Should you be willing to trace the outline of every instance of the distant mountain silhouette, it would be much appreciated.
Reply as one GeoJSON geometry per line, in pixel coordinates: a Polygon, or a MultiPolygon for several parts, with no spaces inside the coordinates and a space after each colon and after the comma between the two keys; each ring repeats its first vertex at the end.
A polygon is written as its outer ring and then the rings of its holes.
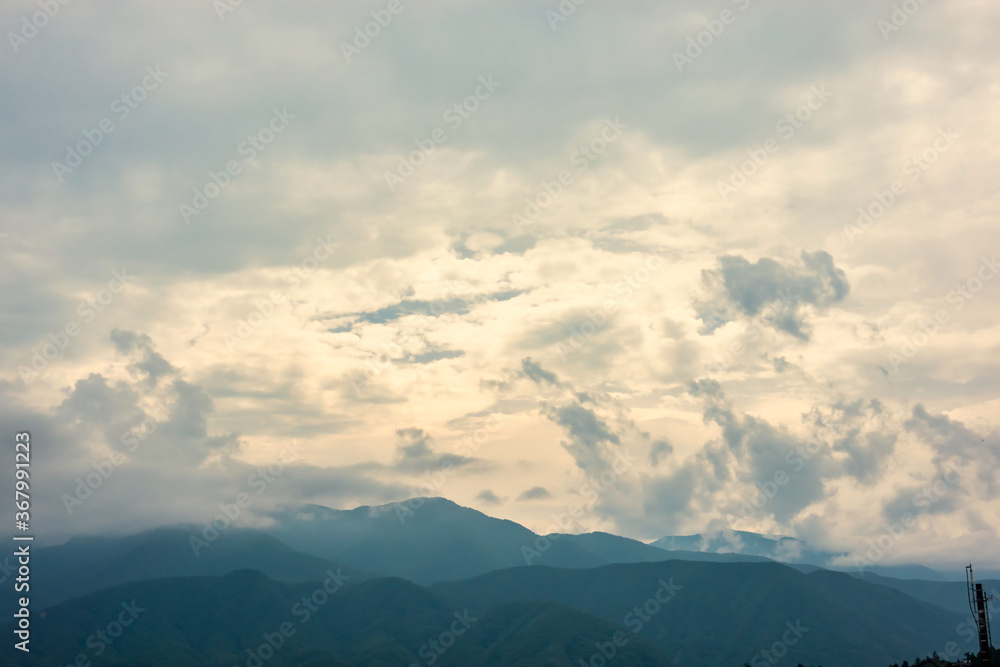
{"type": "Polygon", "coordinates": [[[698,552],[664,552],[642,542],[605,533],[578,535],[556,534],[541,536],[512,521],[495,518],[442,498],[417,498],[406,502],[347,510],[337,510],[315,505],[294,508],[272,515],[275,522],[267,532],[298,550],[352,566],[408,579],[421,584],[467,578],[499,569],[527,565],[546,565],[554,567],[589,568],[616,562],[642,562],[680,558],[729,562],[766,560],[757,556],[737,554],[702,554],[698,552]]]}
{"type": "Polygon", "coordinates": [[[385,575],[398,576],[423,584],[468,577],[498,569],[526,564],[534,550],[540,554],[533,562],[562,567],[593,567],[607,563],[569,540],[553,540],[545,550],[537,550],[539,536],[515,522],[490,517],[476,510],[463,507],[443,498],[427,498],[409,503],[418,508],[406,514],[395,504],[372,507],[364,506],[351,510],[334,510],[312,504],[272,516],[277,521],[267,532],[299,550],[356,567],[377,571],[385,575]]]}
{"type": "MultiPolygon", "coordinates": [[[[704,535],[700,534],[664,537],[652,542],[651,546],[673,551],[682,550],[710,554],[736,554],[760,557],[796,565],[809,565],[846,572],[856,571],[856,567],[833,565],[834,560],[846,554],[813,549],[803,540],[790,537],[770,537],[752,532],[733,530],[704,535]]],[[[908,564],[892,565],[873,564],[866,566],[864,570],[885,576],[906,579],[945,580],[940,572],[924,566],[908,564]]]]}
{"type": "MultiPolygon", "coordinates": [[[[220,577],[188,577],[137,582],[111,588],[53,607],[34,622],[35,638],[30,656],[13,649],[8,641],[0,650],[2,664],[44,667],[71,664],[80,653],[92,659],[100,646],[100,664],[218,667],[249,664],[351,667],[400,666],[437,664],[441,667],[523,667],[529,665],[578,667],[578,659],[589,660],[599,643],[608,643],[616,632],[626,635],[623,628],[560,604],[523,602],[504,604],[475,615],[449,607],[431,591],[398,578],[377,579],[317,597],[318,585],[276,582],[255,571],[242,570],[220,577]],[[138,611],[128,627],[110,643],[94,638],[98,618],[106,623],[122,614],[123,604],[138,611]],[[313,611],[301,603],[304,598],[314,600],[313,611]]],[[[641,638],[633,638],[622,647],[615,647],[614,664],[626,667],[669,666],[675,664],[641,638]]]]}
{"type": "MultiPolygon", "coordinates": [[[[720,543],[695,536],[665,538],[652,545],[606,533],[538,535],[515,522],[494,518],[438,497],[341,511],[310,504],[274,513],[266,532],[233,527],[211,536],[194,527],[164,527],[125,537],[80,537],[34,552],[32,577],[33,638],[31,665],[71,664],[95,631],[115,618],[115,606],[135,600],[149,612],[102,656],[107,665],[247,665],[247,651],[292,614],[297,602],[334,576],[340,589],[267,665],[364,667],[416,665],[526,667],[600,663],[600,646],[616,655],[609,665],[804,665],[880,667],[964,641],[963,651],[976,648],[955,630],[969,619],[964,583],[890,578],[872,572],[844,574],[805,563],[778,563],[751,550],[776,556],[820,557],[799,543],[742,532],[720,543]],[[466,609],[478,619],[446,653],[429,655],[427,642],[439,635],[466,609]],[[792,631],[802,631],[783,657],[761,655],[792,631]],[[680,591],[663,607],[655,600],[669,583],[680,591]],[[628,640],[620,646],[607,643],[613,636],[628,640]]],[[[0,649],[0,663],[11,660],[10,647],[0,649]]],[[[986,580],[987,587],[1000,589],[1000,582],[986,580]]]]}
{"type": "Polygon", "coordinates": [[[769,537],[751,532],[734,530],[704,535],[700,534],[680,536],[668,536],[655,541],[650,545],[663,549],[718,553],[736,553],[759,556],[790,563],[804,563],[825,566],[832,558],[842,554],[813,550],[804,541],[790,537],[769,537]]]}
{"type": "MultiPolygon", "coordinates": [[[[164,527],[125,537],[76,537],[62,545],[40,549],[33,556],[33,565],[38,575],[32,583],[32,605],[41,608],[111,586],[139,580],[178,576],[219,575],[242,569],[255,569],[276,580],[296,582],[321,580],[326,570],[341,567],[338,563],[296,551],[275,538],[258,531],[234,527],[219,533],[217,538],[198,550],[197,556],[189,540],[192,535],[202,537],[199,529],[192,527],[164,527]]],[[[342,567],[353,585],[375,576],[354,568],[342,567]]]]}
{"type": "MultiPolygon", "coordinates": [[[[950,581],[928,581],[912,579],[896,579],[867,572],[863,574],[854,573],[856,577],[873,584],[887,586],[900,591],[916,599],[971,618],[967,586],[966,582],[950,581]]],[[[987,594],[991,594],[1000,602],[1000,580],[976,578],[978,582],[983,584],[987,594]]],[[[1000,637],[1000,614],[993,614],[990,619],[994,637],[1000,637]]]]}
{"type": "Polygon", "coordinates": [[[602,532],[593,532],[579,535],[557,534],[560,540],[575,544],[601,559],[607,564],[614,563],[654,562],[674,559],[719,562],[769,562],[769,558],[753,555],[743,554],[715,553],[686,550],[673,550],[669,551],[631,539],[602,532]]]}
{"type": "Polygon", "coordinates": [[[672,581],[684,588],[642,627],[641,636],[684,665],[742,665],[753,660],[755,653],[782,639],[787,623],[799,621],[809,630],[779,662],[763,664],[809,664],[827,667],[883,667],[907,655],[927,654],[959,639],[954,631],[962,616],[914,599],[890,588],[868,585],[843,573],[819,570],[807,575],[779,563],[713,563],[673,560],[657,563],[619,564],[583,571],[537,567],[502,570],[459,582],[443,582],[430,588],[452,604],[476,610],[515,600],[559,602],[613,622],[626,623],[633,610],[652,598],[662,580],[672,581]]]}

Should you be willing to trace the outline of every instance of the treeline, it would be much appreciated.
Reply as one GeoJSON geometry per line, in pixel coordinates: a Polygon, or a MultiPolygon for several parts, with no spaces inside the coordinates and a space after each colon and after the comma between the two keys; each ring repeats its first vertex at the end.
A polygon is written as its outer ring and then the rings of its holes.
{"type": "MultiPolygon", "coordinates": [[[[917,658],[912,661],[904,661],[901,663],[894,663],[889,667],[979,667],[979,660],[977,656],[971,653],[966,653],[964,659],[957,662],[952,661],[942,658],[935,652],[930,656],[923,658],[917,658]]],[[[992,663],[994,667],[1000,667],[1000,650],[993,648],[992,663]]],[[[750,664],[745,663],[743,667],[751,667],[750,664]]],[[[796,667],[807,667],[800,663],[796,667]]]]}
{"type": "MultiPolygon", "coordinates": [[[[901,664],[895,663],[889,667],[979,667],[979,659],[976,655],[967,652],[964,659],[957,662],[941,658],[936,652],[930,656],[923,658],[917,658],[913,662],[905,661],[901,664]]],[[[1000,659],[998,659],[998,650],[993,648],[992,663],[995,666],[1000,667],[1000,659]]]]}

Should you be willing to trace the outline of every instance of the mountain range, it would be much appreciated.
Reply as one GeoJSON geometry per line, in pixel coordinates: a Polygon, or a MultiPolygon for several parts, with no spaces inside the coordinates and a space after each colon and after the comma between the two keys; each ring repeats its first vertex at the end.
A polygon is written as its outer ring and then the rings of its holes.
{"type": "MultiPolygon", "coordinates": [[[[35,552],[31,592],[35,642],[29,662],[11,648],[0,651],[3,664],[71,665],[78,655],[112,664],[201,665],[252,665],[262,642],[281,643],[266,665],[517,665],[594,666],[613,655],[614,665],[805,665],[882,667],[953,645],[972,651],[965,583],[837,572],[803,561],[809,549],[751,533],[737,533],[743,553],[718,553],[733,546],[733,534],[716,543],[699,536],[668,537],[650,544],[606,533],[539,535],[514,522],[495,518],[440,498],[426,498],[410,513],[399,513],[396,505],[337,510],[309,504],[270,515],[262,528],[163,527],[135,535],[79,537],[35,552]],[[111,643],[95,638],[95,630],[108,625],[132,602],[145,611],[111,643]],[[777,547],[797,554],[797,562],[782,563],[760,554],[777,547]],[[302,624],[305,600],[317,607],[302,624]],[[296,631],[279,642],[285,621],[296,631]]],[[[988,590],[1000,590],[1000,581],[983,580],[988,590]]]]}

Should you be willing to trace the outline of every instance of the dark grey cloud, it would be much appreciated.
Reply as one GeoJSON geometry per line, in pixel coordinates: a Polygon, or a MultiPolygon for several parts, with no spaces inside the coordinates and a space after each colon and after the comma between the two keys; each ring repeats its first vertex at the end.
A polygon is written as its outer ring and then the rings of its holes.
{"type": "Polygon", "coordinates": [[[590,239],[591,243],[595,249],[611,253],[625,255],[632,254],[649,253],[651,249],[661,253],[663,248],[653,248],[647,243],[617,236],[594,235],[590,239]]]}
{"type": "Polygon", "coordinates": [[[668,474],[647,480],[643,486],[641,495],[642,501],[641,509],[643,516],[639,523],[647,524],[642,528],[649,531],[648,524],[655,522],[655,530],[666,533],[674,532],[688,515],[696,498],[706,495],[705,491],[699,488],[700,477],[697,473],[697,463],[687,462],[668,474]]]}
{"type": "Polygon", "coordinates": [[[917,404],[913,409],[910,417],[904,424],[905,430],[920,437],[931,445],[935,451],[935,462],[943,462],[952,457],[960,457],[968,461],[974,461],[982,463],[983,481],[993,479],[993,472],[1000,467],[1000,435],[995,431],[986,436],[974,432],[962,423],[943,414],[933,414],[922,404],[917,404]]]}
{"type": "Polygon", "coordinates": [[[205,336],[211,331],[211,327],[205,323],[203,332],[191,338],[188,342],[188,346],[192,347],[197,344],[198,341],[205,336]]]}
{"type": "MultiPolygon", "coordinates": [[[[933,466],[922,481],[900,487],[873,510],[896,522],[905,513],[946,515],[977,510],[968,504],[974,493],[973,479],[992,496],[1000,489],[993,473],[1000,463],[1000,440],[995,433],[985,436],[944,415],[934,415],[921,405],[916,405],[908,419],[902,419],[877,399],[841,399],[814,407],[803,416],[810,435],[806,439],[757,417],[735,411],[718,381],[702,380],[690,384],[690,395],[702,398],[704,420],[722,430],[719,438],[706,442],[700,450],[669,473],[646,478],[640,488],[645,516],[637,520],[639,524],[657,516],[664,526],[678,526],[691,511],[756,519],[770,517],[786,526],[803,518],[802,512],[825,497],[831,483],[845,479],[870,487],[884,480],[901,431],[905,431],[934,450],[933,466]],[[770,484],[773,494],[758,508],[742,504],[770,484]],[[735,502],[721,499],[735,490],[740,498],[735,502]],[[774,486],[776,472],[784,476],[786,483],[774,486]]],[[[599,506],[611,516],[628,514],[622,502],[609,502],[599,506]]]]}
{"type": "Polygon", "coordinates": [[[546,370],[539,364],[529,357],[522,360],[521,369],[522,375],[537,384],[547,384],[555,386],[560,386],[559,380],[556,374],[546,370]]]}
{"type": "Polygon", "coordinates": [[[102,374],[92,373],[85,378],[76,381],[67,396],[55,410],[56,415],[66,423],[85,428],[98,426],[106,428],[109,439],[116,432],[123,432],[125,426],[133,424],[145,417],[145,413],[138,407],[140,395],[137,389],[124,382],[110,382],[102,374]]]}
{"type": "MultiPolygon", "coordinates": [[[[160,525],[185,522],[199,524],[219,513],[219,503],[232,503],[238,493],[249,493],[254,499],[245,520],[274,505],[313,502],[349,504],[359,498],[389,501],[406,497],[410,491],[400,483],[378,481],[368,475],[384,469],[373,465],[334,467],[313,466],[300,461],[293,451],[276,454],[261,467],[235,458],[245,445],[239,433],[214,432],[207,427],[215,405],[201,385],[176,379],[151,386],[143,375],[127,380],[111,380],[99,373],[92,373],[68,386],[64,399],[49,410],[38,410],[23,401],[23,394],[10,383],[0,381],[0,427],[6,432],[30,431],[33,443],[33,517],[39,527],[37,539],[46,544],[58,543],[77,534],[134,532],[160,525]],[[270,474],[272,480],[259,496],[248,482],[252,475],[270,474]]],[[[0,480],[0,491],[13,493],[10,479],[0,480]]],[[[143,334],[128,338],[137,344],[149,341],[143,334]]]]}
{"type": "Polygon", "coordinates": [[[704,380],[691,384],[691,393],[704,399],[703,419],[708,423],[713,423],[721,429],[721,439],[708,442],[696,456],[697,466],[691,472],[695,474],[703,490],[713,492],[732,480],[751,487],[772,483],[776,472],[783,471],[789,479],[760,511],[773,517],[780,522],[786,522],[810,504],[824,497],[824,479],[837,474],[837,468],[831,464],[831,449],[826,443],[819,442],[813,447],[784,429],[748,414],[736,415],[719,382],[704,380]]]}
{"type": "Polygon", "coordinates": [[[55,417],[75,427],[77,440],[83,445],[89,434],[99,434],[105,445],[121,453],[132,453],[141,450],[143,460],[196,466],[212,456],[229,456],[240,452],[241,444],[239,433],[211,434],[208,429],[208,415],[214,411],[213,401],[200,386],[175,379],[166,390],[153,394],[147,393],[148,383],[142,381],[134,386],[121,381],[110,382],[101,374],[91,374],[86,378],[77,381],[68,395],[54,410],[55,417]]]}
{"type": "Polygon", "coordinates": [[[402,363],[417,364],[422,365],[432,363],[439,360],[458,358],[464,356],[465,352],[461,350],[438,349],[433,348],[421,353],[408,353],[398,359],[394,360],[402,363]]]}
{"type": "Polygon", "coordinates": [[[806,417],[818,433],[824,434],[826,441],[830,442],[834,452],[844,455],[839,457],[844,475],[852,477],[863,484],[873,484],[881,479],[889,459],[894,452],[898,436],[892,418],[878,399],[859,398],[852,401],[838,399],[825,411],[815,406],[806,417]]]}
{"type": "Polygon", "coordinates": [[[476,499],[484,503],[491,505],[496,505],[503,504],[506,499],[500,497],[490,489],[484,489],[477,494],[476,499]]]}
{"type": "Polygon", "coordinates": [[[396,430],[396,462],[394,468],[400,471],[415,473],[445,467],[455,467],[466,466],[475,463],[477,459],[450,453],[440,454],[436,453],[431,446],[433,438],[421,428],[405,428],[396,430]]]}
{"type": "Polygon", "coordinates": [[[551,493],[545,488],[540,486],[536,486],[521,492],[516,499],[520,501],[533,500],[538,500],[551,498],[551,493]]]}
{"type": "MultiPolygon", "coordinates": [[[[527,292],[529,290],[504,290],[486,294],[466,296],[453,295],[431,301],[423,300],[403,299],[394,304],[371,311],[326,315],[320,318],[324,320],[347,318],[354,318],[352,323],[362,322],[376,324],[385,324],[413,315],[417,315],[427,318],[434,318],[444,315],[467,315],[475,306],[486,303],[507,301],[527,292]]],[[[330,331],[350,331],[351,323],[346,323],[330,331]]]]}
{"type": "Polygon", "coordinates": [[[400,319],[407,316],[417,314],[426,317],[436,317],[446,314],[464,315],[469,313],[470,302],[463,298],[455,297],[451,298],[433,301],[417,300],[403,300],[397,303],[374,311],[351,314],[360,321],[369,323],[382,324],[400,319]]]}
{"type": "Polygon", "coordinates": [[[461,238],[452,244],[451,249],[460,259],[478,259],[480,255],[466,246],[466,235],[463,234],[461,238]]]}
{"type": "Polygon", "coordinates": [[[849,292],[849,284],[843,271],[835,267],[832,256],[824,251],[809,252],[802,251],[800,265],[787,265],[767,256],[753,263],[739,255],[725,255],[718,258],[718,268],[702,270],[702,280],[705,296],[694,303],[697,315],[703,322],[701,333],[708,334],[728,323],[743,318],[762,318],[764,322],[801,340],[809,340],[809,326],[805,320],[804,305],[822,310],[843,300],[849,292]]]}
{"type": "Polygon", "coordinates": [[[793,365],[787,361],[787,359],[783,356],[776,356],[772,361],[773,367],[776,373],[783,373],[788,369],[793,367],[793,365]]]}
{"type": "Polygon", "coordinates": [[[574,403],[559,407],[547,407],[544,412],[550,420],[566,429],[570,439],[561,443],[563,448],[572,456],[578,467],[590,476],[598,475],[607,468],[611,456],[609,447],[620,445],[621,441],[619,435],[593,410],[578,403],[574,403]]]}
{"type": "Polygon", "coordinates": [[[957,478],[956,491],[948,497],[968,495],[975,481],[993,498],[1000,492],[1000,482],[995,473],[1000,467],[1000,432],[978,433],[964,424],[945,415],[932,413],[922,404],[917,404],[903,426],[907,432],[921,439],[933,449],[934,479],[953,480],[957,478]]]}
{"type": "Polygon", "coordinates": [[[649,461],[650,465],[655,467],[670,457],[674,450],[673,446],[666,440],[655,440],[650,447],[649,461]]]}
{"type": "Polygon", "coordinates": [[[493,254],[504,254],[508,253],[518,255],[522,255],[536,246],[538,238],[531,235],[508,237],[504,242],[493,249],[493,254]]]}
{"type": "Polygon", "coordinates": [[[139,359],[129,365],[128,370],[133,373],[144,375],[147,382],[152,386],[156,386],[161,378],[176,373],[176,369],[156,351],[152,341],[148,335],[140,334],[130,331],[123,331],[116,328],[112,330],[110,336],[118,352],[128,356],[138,355],[139,359]]]}

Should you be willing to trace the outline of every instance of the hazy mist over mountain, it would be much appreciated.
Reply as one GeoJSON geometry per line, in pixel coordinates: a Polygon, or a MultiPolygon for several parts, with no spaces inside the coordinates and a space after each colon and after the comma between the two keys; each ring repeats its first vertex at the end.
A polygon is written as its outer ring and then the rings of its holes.
{"type": "Polygon", "coordinates": [[[834,4],[724,0],[715,3],[575,0],[352,0],[298,3],[11,0],[0,9],[6,45],[0,48],[0,432],[11,446],[0,484],[10,549],[0,553],[0,584],[20,647],[0,645],[0,661],[20,664],[221,665],[549,665],[892,666],[937,652],[943,666],[980,651],[964,567],[983,585],[983,627],[1000,574],[1000,225],[999,6],[984,0],[850,0],[834,4]],[[90,635],[119,622],[120,641],[90,635]],[[186,616],[189,597],[205,606],[186,616]]]}

